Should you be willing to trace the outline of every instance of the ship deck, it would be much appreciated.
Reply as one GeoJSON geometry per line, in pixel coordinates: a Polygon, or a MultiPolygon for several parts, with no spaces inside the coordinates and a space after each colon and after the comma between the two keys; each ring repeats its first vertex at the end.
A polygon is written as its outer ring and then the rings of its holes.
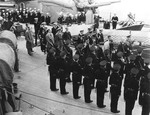
{"type": "MultiPolygon", "coordinates": [[[[86,104],[84,101],[84,89],[82,85],[79,90],[79,94],[82,98],[77,100],[73,99],[72,90],[72,83],[67,83],[66,88],[66,90],[70,93],[67,95],[62,96],[59,91],[55,92],[50,91],[50,87],[48,69],[46,63],[46,55],[41,52],[40,47],[35,47],[33,56],[30,56],[27,54],[26,45],[25,39],[21,36],[18,41],[18,51],[20,68],[21,72],[17,73],[15,73],[14,82],[18,83],[18,86],[19,90],[24,91],[23,93],[22,91],[22,99],[23,99],[34,105],[32,106],[22,101],[21,102],[21,110],[23,111],[23,115],[45,115],[45,113],[52,111],[53,114],[54,112],[54,115],[112,115],[114,114],[110,112],[110,94],[108,93],[105,94],[105,98],[104,102],[106,106],[107,107],[103,109],[99,109],[96,105],[96,94],[95,89],[93,89],[91,94],[91,98],[94,102],[90,104],[86,104]],[[44,111],[41,110],[35,107],[34,106],[36,106],[44,110],[44,111]],[[31,94],[37,95],[38,96],[28,95],[31,94]],[[37,97],[40,96],[44,98],[37,97]],[[24,93],[27,92],[28,94],[24,93]]],[[[124,115],[125,113],[125,104],[123,96],[123,87],[122,90],[121,96],[119,99],[118,108],[121,112],[120,111],[119,115],[124,115]]],[[[141,107],[138,103],[138,101],[136,101],[135,106],[133,110],[133,115],[140,115],[141,113],[141,107]]],[[[87,30],[87,26],[82,25],[79,30],[79,26],[70,29],[71,32],[75,34],[77,32],[82,28],[82,29],[87,30]]],[[[57,79],[57,88],[59,88],[59,82],[57,79]]]]}

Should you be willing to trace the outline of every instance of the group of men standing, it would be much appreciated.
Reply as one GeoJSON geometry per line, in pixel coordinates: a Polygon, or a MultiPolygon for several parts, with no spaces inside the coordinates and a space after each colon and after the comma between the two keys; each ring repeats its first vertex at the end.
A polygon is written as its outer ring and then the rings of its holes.
{"type": "Polygon", "coordinates": [[[48,69],[50,73],[50,89],[53,91],[58,91],[56,84],[56,80],[59,79],[60,93],[63,95],[70,93],[66,91],[66,82],[70,82],[72,80],[73,90],[73,98],[76,99],[82,98],[79,94],[80,85],[84,85],[84,99],[86,103],[90,103],[94,101],[91,100],[91,90],[96,88],[97,94],[97,99],[96,103],[99,108],[105,108],[106,106],[104,103],[105,97],[105,93],[108,92],[108,85],[110,85],[110,92],[111,96],[110,111],[114,113],[119,113],[118,107],[118,103],[121,92],[122,86],[124,86],[125,113],[125,115],[132,115],[132,111],[139,94],[139,103],[142,107],[142,111],[141,115],[149,115],[150,109],[150,84],[149,86],[150,80],[150,70],[148,66],[149,64],[149,60],[143,59],[141,55],[142,51],[141,47],[136,49],[136,53],[132,51],[131,43],[126,42],[122,42],[116,47],[113,46],[113,41],[109,35],[108,40],[104,42],[103,37],[102,30],[98,33],[94,34],[92,30],[89,27],[89,31],[87,34],[83,34],[83,30],[82,29],[76,39],[72,39],[70,32],[68,32],[68,29],[66,30],[68,34],[62,34],[59,30],[54,36],[58,39],[52,43],[50,48],[47,52],[47,59],[48,69]],[[109,42],[109,47],[103,50],[101,46],[106,44],[104,43],[109,42]],[[70,44],[74,44],[75,49],[74,56],[71,47],[70,49],[70,44]],[[57,40],[62,42],[57,43],[57,40]],[[72,79],[70,77],[72,74],[72,79]],[[64,43],[61,45],[59,44],[64,43]]]}
{"type": "Polygon", "coordinates": [[[45,24],[49,25],[51,22],[51,17],[49,13],[43,14],[45,13],[42,13],[39,9],[33,8],[35,9],[30,8],[26,8],[24,9],[15,9],[13,10],[9,9],[1,10],[0,15],[1,13],[1,15],[4,19],[8,19],[8,20],[12,19],[13,22],[17,22],[26,23],[34,24],[35,20],[35,18],[38,18],[38,20],[40,23],[45,22],[47,23],[45,24]]]}
{"type": "Polygon", "coordinates": [[[70,25],[74,23],[74,24],[78,24],[85,23],[86,19],[86,17],[85,12],[78,12],[78,13],[74,15],[69,13],[65,14],[67,15],[63,14],[59,15],[58,20],[59,23],[61,24],[65,24],[70,25]]]}

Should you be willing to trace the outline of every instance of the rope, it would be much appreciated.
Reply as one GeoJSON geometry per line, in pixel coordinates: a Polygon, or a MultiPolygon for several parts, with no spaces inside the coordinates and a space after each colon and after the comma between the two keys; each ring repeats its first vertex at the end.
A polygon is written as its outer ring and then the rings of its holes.
{"type": "MultiPolygon", "coordinates": [[[[110,113],[105,111],[101,111],[93,108],[84,107],[76,105],[69,103],[63,102],[56,100],[48,98],[34,94],[30,93],[20,90],[17,91],[19,91],[25,94],[26,94],[36,97],[50,101],[53,101],[54,102],[63,104],[68,105],[74,107],[81,108],[82,109],[91,110],[97,112],[101,112],[109,114],[112,114],[110,113]]],[[[10,88],[10,87],[9,86],[9,88],[10,88]]]]}
{"type": "Polygon", "coordinates": [[[101,111],[97,110],[93,108],[84,107],[76,105],[69,103],[63,102],[56,100],[44,97],[37,95],[29,93],[19,90],[21,92],[25,94],[26,94],[36,97],[50,101],[53,101],[54,102],[63,104],[75,107],[84,109],[89,110],[100,112],[111,114],[109,112],[101,111]]]}
{"type": "MultiPolygon", "coordinates": [[[[38,109],[47,113],[51,113],[50,112],[46,110],[35,105],[31,103],[26,100],[18,98],[20,99],[18,100],[20,100],[30,105],[34,105],[32,106],[38,109]]],[[[15,97],[16,99],[16,96],[12,93],[8,91],[3,89],[3,88],[0,87],[1,90],[2,88],[2,90],[7,92],[9,94],[15,97]]]]}

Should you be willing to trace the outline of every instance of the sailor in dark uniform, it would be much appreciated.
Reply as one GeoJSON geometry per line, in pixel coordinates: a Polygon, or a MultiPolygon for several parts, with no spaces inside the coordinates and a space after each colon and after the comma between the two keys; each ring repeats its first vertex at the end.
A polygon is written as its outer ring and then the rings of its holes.
{"type": "Polygon", "coordinates": [[[63,50],[60,54],[60,58],[58,60],[58,67],[59,71],[60,85],[60,93],[63,95],[65,95],[69,93],[70,92],[66,92],[66,87],[65,89],[66,85],[66,75],[67,77],[66,73],[67,69],[67,65],[68,65],[66,61],[66,52],[64,51],[63,50]]]}
{"type": "Polygon", "coordinates": [[[77,43],[78,44],[82,43],[82,45],[85,41],[85,39],[84,30],[80,30],[80,32],[78,36],[77,43]]]}
{"type": "Polygon", "coordinates": [[[114,16],[112,18],[112,25],[113,29],[116,29],[117,24],[118,20],[118,18],[115,13],[114,16]]]}
{"type": "Polygon", "coordinates": [[[66,72],[67,75],[66,82],[71,82],[70,74],[71,74],[70,66],[73,60],[73,52],[71,48],[69,47],[70,43],[70,42],[69,38],[68,41],[67,39],[65,43],[63,43],[64,52],[65,51],[66,52],[66,56],[67,68],[68,68],[66,72]]]}
{"type": "Polygon", "coordinates": [[[40,28],[40,24],[38,20],[38,18],[33,19],[35,20],[34,23],[35,36],[35,45],[37,45],[38,35],[38,33],[40,28]]]}
{"type": "Polygon", "coordinates": [[[80,44],[77,45],[75,54],[78,54],[79,56],[79,61],[82,67],[83,68],[85,64],[85,58],[83,50],[84,45],[80,43],[80,44]]]}
{"type": "Polygon", "coordinates": [[[124,72],[125,62],[124,63],[123,53],[119,51],[117,54],[116,61],[115,59],[114,64],[117,64],[115,63],[120,64],[121,68],[120,67],[119,73],[123,79],[124,72]]]}
{"type": "Polygon", "coordinates": [[[136,57],[134,54],[132,54],[127,58],[129,58],[129,62],[125,65],[124,74],[125,72],[125,81],[124,81],[126,85],[126,83],[129,76],[130,78],[130,73],[132,72],[130,72],[133,67],[137,67],[134,61],[135,61],[136,57]]]}
{"type": "Polygon", "coordinates": [[[84,68],[83,69],[83,74],[84,78],[83,82],[84,86],[84,98],[86,103],[90,103],[93,102],[90,97],[91,93],[91,80],[94,76],[93,77],[94,73],[94,68],[92,67],[92,63],[93,59],[91,57],[87,57],[86,60],[86,64],[84,68]]]}
{"type": "Polygon", "coordinates": [[[94,30],[95,32],[97,28],[98,30],[99,26],[99,20],[100,18],[98,14],[97,13],[94,17],[94,30]]]}
{"type": "Polygon", "coordinates": [[[76,53],[73,57],[73,63],[71,65],[72,76],[73,86],[73,97],[74,99],[78,99],[81,98],[78,93],[79,93],[79,88],[81,80],[80,80],[82,76],[82,70],[81,66],[79,62],[79,55],[77,54],[76,53]]]}
{"type": "Polygon", "coordinates": [[[47,64],[49,65],[48,68],[50,76],[50,87],[51,91],[57,91],[58,89],[56,87],[56,80],[58,77],[58,73],[57,58],[55,54],[56,54],[56,53],[54,48],[52,48],[48,51],[47,58],[47,64]]]}
{"type": "Polygon", "coordinates": [[[110,29],[110,21],[108,20],[107,19],[104,23],[104,24],[103,28],[106,29],[110,29]]]}
{"type": "Polygon", "coordinates": [[[62,35],[64,41],[69,40],[71,40],[72,37],[70,31],[69,32],[68,27],[64,28],[67,30],[63,33],[63,37],[62,35]]]}
{"type": "Polygon", "coordinates": [[[103,30],[101,29],[99,29],[99,31],[96,35],[97,39],[97,43],[101,45],[105,44],[104,43],[104,41],[103,30]]]}
{"type": "Polygon", "coordinates": [[[142,70],[144,67],[144,60],[142,56],[143,49],[140,47],[138,48],[137,49],[137,53],[138,53],[135,60],[135,63],[140,70],[142,70]]]}
{"type": "Polygon", "coordinates": [[[110,89],[111,97],[111,103],[110,108],[111,106],[111,112],[115,113],[119,113],[121,111],[117,110],[119,96],[121,95],[121,91],[122,79],[121,74],[120,76],[119,71],[121,67],[122,66],[118,64],[114,64],[113,69],[113,71],[111,75],[110,74],[110,79],[109,84],[111,85],[110,89]]]}
{"type": "Polygon", "coordinates": [[[137,99],[137,97],[139,89],[139,80],[137,79],[137,75],[139,72],[139,70],[137,68],[133,67],[130,71],[130,72],[129,76],[124,85],[124,92],[125,106],[125,115],[132,115],[132,111],[134,107],[135,103],[135,102],[137,99]]]}
{"type": "Polygon", "coordinates": [[[50,18],[49,13],[47,13],[45,19],[46,24],[49,25],[51,21],[51,16],[50,18]]]}
{"type": "Polygon", "coordinates": [[[100,62],[100,64],[96,69],[95,73],[95,77],[97,80],[96,84],[97,98],[97,106],[100,108],[104,108],[107,106],[105,105],[104,104],[104,96],[106,88],[106,84],[108,76],[107,77],[106,64],[107,62],[104,60],[100,62]]]}
{"type": "Polygon", "coordinates": [[[141,100],[142,98],[141,102],[142,101],[141,103],[142,107],[142,111],[141,115],[149,115],[150,111],[150,70],[145,76],[145,80],[144,78],[141,82],[141,86],[140,91],[142,93],[141,97],[142,95],[141,100]]]}

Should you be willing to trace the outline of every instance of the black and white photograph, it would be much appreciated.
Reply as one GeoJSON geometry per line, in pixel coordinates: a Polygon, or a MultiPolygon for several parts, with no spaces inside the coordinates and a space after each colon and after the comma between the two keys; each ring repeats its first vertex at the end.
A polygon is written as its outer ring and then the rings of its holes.
{"type": "Polygon", "coordinates": [[[149,9],[150,1],[148,0],[0,0],[0,115],[150,115],[150,13],[149,9]]]}

